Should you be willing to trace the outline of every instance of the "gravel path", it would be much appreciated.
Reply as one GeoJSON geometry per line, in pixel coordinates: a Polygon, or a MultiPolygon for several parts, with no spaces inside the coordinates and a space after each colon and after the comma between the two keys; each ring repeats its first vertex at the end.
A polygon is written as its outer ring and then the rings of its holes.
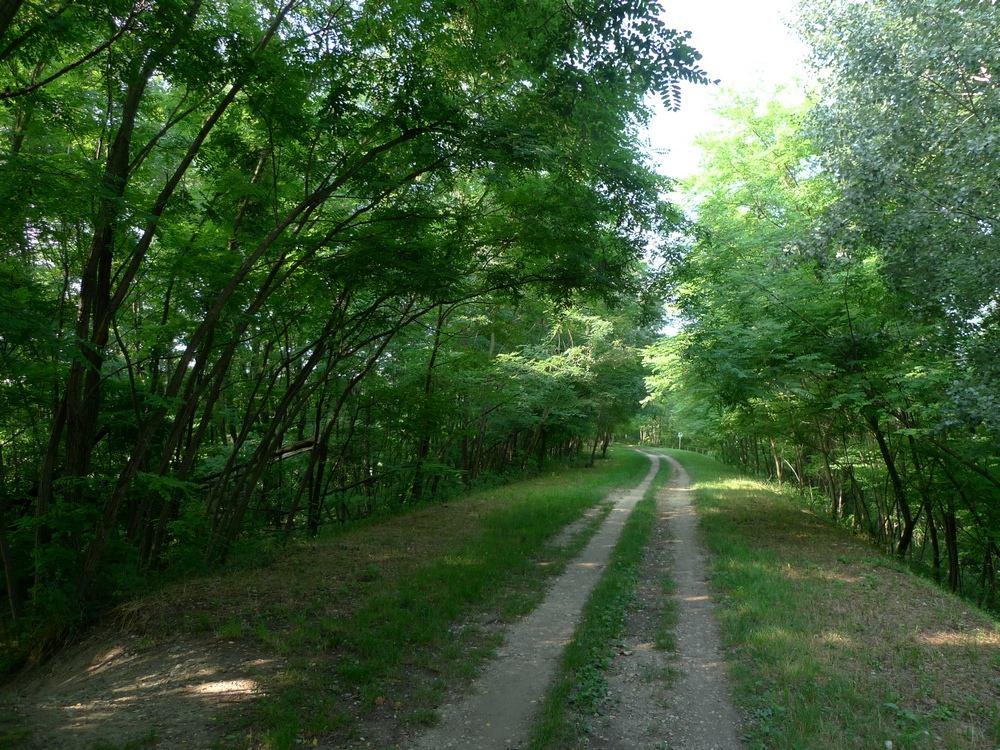
{"type": "MultiPolygon", "coordinates": [[[[574,717],[578,725],[587,727],[586,747],[592,750],[614,750],[673,747],[665,744],[664,739],[669,736],[671,723],[675,720],[672,709],[674,698],[671,687],[678,674],[673,654],[657,648],[656,642],[667,599],[663,592],[664,573],[671,570],[674,554],[674,542],[669,525],[668,488],[660,488],[657,494],[656,519],[643,555],[635,590],[636,602],[629,610],[624,631],[605,673],[608,691],[595,716],[580,714],[574,717]]],[[[676,470],[671,478],[671,488],[677,481],[676,470]]]]}
{"type": "Polygon", "coordinates": [[[659,468],[659,456],[649,455],[651,466],[643,481],[630,491],[613,493],[615,503],[613,509],[581,553],[556,580],[543,602],[533,612],[510,629],[506,642],[496,658],[473,685],[467,698],[458,703],[442,707],[442,722],[418,739],[413,747],[423,750],[443,750],[450,748],[485,750],[505,750],[522,747],[527,740],[534,712],[541,702],[557,666],[560,655],[572,636],[585,604],[601,575],[630,512],[647,491],[659,468]]]}
{"type": "Polygon", "coordinates": [[[690,479],[681,464],[670,456],[663,456],[673,470],[672,481],[660,501],[666,504],[667,520],[674,546],[672,573],[676,586],[678,621],[675,631],[681,674],[674,687],[666,741],[659,746],[688,750],[736,750],[741,747],[738,737],[738,717],[730,700],[730,688],[723,659],[711,593],[707,580],[708,561],[698,538],[697,519],[691,501],[690,479]]]}

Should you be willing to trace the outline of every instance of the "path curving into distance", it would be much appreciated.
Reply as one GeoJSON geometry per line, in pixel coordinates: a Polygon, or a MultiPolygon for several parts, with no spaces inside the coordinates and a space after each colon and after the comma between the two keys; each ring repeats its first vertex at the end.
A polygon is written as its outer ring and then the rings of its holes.
{"type": "Polygon", "coordinates": [[[532,718],[544,698],[565,647],[571,639],[581,616],[582,609],[603,572],[629,514],[648,489],[659,469],[660,457],[646,453],[652,463],[643,481],[631,490],[614,492],[615,503],[610,513],[583,550],[556,579],[542,603],[529,615],[512,626],[497,656],[473,684],[467,697],[462,701],[441,707],[441,723],[417,739],[412,747],[418,750],[444,750],[448,749],[505,750],[522,746],[528,738],[532,718]]]}

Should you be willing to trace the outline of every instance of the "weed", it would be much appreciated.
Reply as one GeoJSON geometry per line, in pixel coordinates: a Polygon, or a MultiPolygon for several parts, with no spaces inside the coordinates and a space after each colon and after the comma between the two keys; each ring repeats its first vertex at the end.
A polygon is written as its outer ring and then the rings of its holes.
{"type": "Polygon", "coordinates": [[[673,596],[676,590],[675,583],[668,573],[661,578],[661,591],[663,595],[658,623],[654,641],[654,645],[658,650],[673,652],[677,651],[677,640],[674,632],[678,621],[678,605],[673,596]]]}
{"type": "Polygon", "coordinates": [[[419,709],[410,712],[403,717],[405,723],[426,727],[432,727],[439,723],[440,717],[436,711],[429,709],[419,709]]]}
{"type": "Polygon", "coordinates": [[[243,622],[237,619],[230,619],[217,627],[215,632],[217,637],[221,639],[228,640],[240,638],[244,633],[245,627],[243,622]]]}

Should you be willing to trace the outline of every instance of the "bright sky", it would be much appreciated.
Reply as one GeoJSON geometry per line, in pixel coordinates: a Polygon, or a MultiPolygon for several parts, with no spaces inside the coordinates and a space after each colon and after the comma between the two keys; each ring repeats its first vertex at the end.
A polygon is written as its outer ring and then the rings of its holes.
{"type": "Polygon", "coordinates": [[[674,27],[692,32],[691,43],[702,55],[701,65],[711,79],[720,79],[719,85],[702,86],[684,85],[680,112],[670,112],[659,107],[651,123],[648,135],[660,172],[676,178],[684,178],[696,172],[700,156],[694,141],[700,134],[718,129],[719,121],[712,111],[724,98],[725,90],[768,93],[781,83],[790,83],[804,75],[805,48],[785,24],[794,17],[797,0],[667,0],[663,3],[667,22],[674,27]]]}

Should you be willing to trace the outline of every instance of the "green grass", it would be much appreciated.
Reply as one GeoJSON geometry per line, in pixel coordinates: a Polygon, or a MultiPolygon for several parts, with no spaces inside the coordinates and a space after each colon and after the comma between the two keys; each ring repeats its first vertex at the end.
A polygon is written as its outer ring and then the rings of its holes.
{"type": "Polygon", "coordinates": [[[26,742],[30,735],[28,730],[24,725],[22,716],[16,713],[8,707],[4,706],[0,706],[0,748],[14,748],[26,742]]]}
{"type": "Polygon", "coordinates": [[[662,462],[660,471],[644,497],[636,505],[625,524],[607,567],[586,605],[572,640],[564,652],[559,669],[536,720],[529,746],[537,750],[555,747],[577,747],[583,729],[572,717],[593,715],[608,692],[604,673],[613,654],[613,644],[624,630],[629,606],[633,603],[638,575],[644,550],[656,521],[656,492],[669,476],[669,466],[662,462]]]}
{"type": "Polygon", "coordinates": [[[1000,744],[1000,630],[990,617],[911,572],[843,531],[807,512],[793,489],[749,479],[704,456],[684,451],[668,451],[684,463],[695,484],[697,509],[704,538],[713,556],[713,583],[720,591],[718,612],[729,656],[736,701],[746,719],[745,738],[748,749],[881,748],[890,740],[895,748],[977,748],[993,750],[1000,744]]]}
{"type": "MultiPolygon", "coordinates": [[[[361,737],[388,745],[398,736],[400,721],[420,727],[437,722],[434,709],[449,687],[469,681],[501,642],[503,624],[531,610],[540,601],[546,582],[580,549],[604,515],[595,516],[574,543],[560,549],[546,543],[552,535],[602,499],[613,488],[637,484],[649,464],[644,456],[621,449],[595,468],[552,471],[542,477],[477,492],[467,497],[320,541],[312,554],[303,550],[299,564],[288,565],[291,573],[311,578],[342,565],[338,580],[326,582],[330,600],[322,601],[307,593],[293,596],[254,618],[243,605],[231,602],[221,609],[229,614],[211,629],[224,638],[252,638],[285,657],[285,666],[266,698],[257,703],[248,727],[233,727],[230,744],[287,748],[322,737],[346,744],[361,737]]],[[[204,625],[197,613],[187,613],[191,621],[204,625]]]]}
{"type": "Polygon", "coordinates": [[[143,734],[129,740],[118,743],[111,743],[99,742],[91,746],[90,750],[143,750],[155,746],[158,738],[156,730],[149,730],[143,734]]]}
{"type": "Polygon", "coordinates": [[[654,645],[659,650],[674,652],[677,650],[677,642],[675,634],[675,630],[678,620],[678,608],[677,603],[673,596],[676,590],[676,586],[671,574],[667,571],[661,576],[661,592],[662,596],[660,613],[655,636],[654,645]]]}

